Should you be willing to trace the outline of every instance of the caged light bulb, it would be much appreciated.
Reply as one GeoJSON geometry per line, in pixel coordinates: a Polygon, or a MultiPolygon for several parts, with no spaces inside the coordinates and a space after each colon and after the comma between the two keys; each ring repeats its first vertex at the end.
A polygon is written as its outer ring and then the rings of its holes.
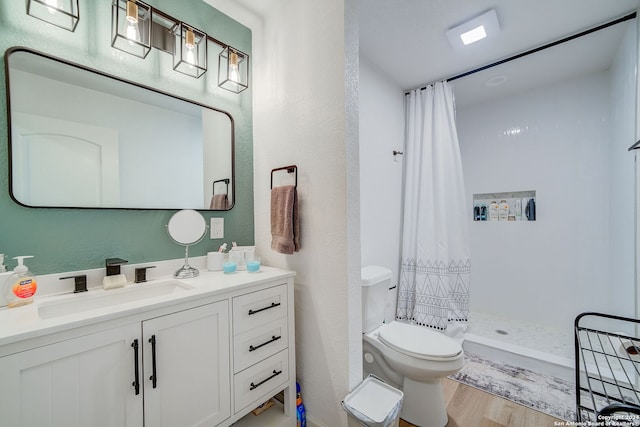
{"type": "Polygon", "coordinates": [[[195,35],[191,29],[187,29],[185,37],[185,47],[187,48],[185,60],[189,65],[189,68],[193,69],[193,66],[197,64],[195,53],[195,35]]]}
{"type": "Polygon", "coordinates": [[[230,60],[230,64],[229,79],[233,81],[234,82],[238,83],[240,82],[240,78],[238,64],[238,60],[236,52],[232,52],[230,56],[231,56],[230,60]]]}
{"type": "Polygon", "coordinates": [[[133,45],[140,40],[140,35],[139,30],[137,24],[131,24],[127,25],[126,32],[126,37],[129,41],[129,44],[133,45]]]}
{"type": "Polygon", "coordinates": [[[138,26],[138,7],[136,3],[132,1],[127,1],[126,32],[125,30],[126,37],[129,41],[129,44],[133,45],[134,42],[140,42],[140,34],[138,26]]]}
{"type": "Polygon", "coordinates": [[[238,62],[238,54],[234,51],[230,51],[229,60],[229,70],[228,79],[233,82],[236,87],[241,81],[238,62]]]}
{"type": "Polygon", "coordinates": [[[54,15],[57,11],[59,7],[58,0],[46,0],[45,3],[47,6],[49,14],[54,15]]]}
{"type": "Polygon", "coordinates": [[[193,68],[194,65],[196,65],[196,61],[194,51],[194,49],[187,46],[187,49],[185,61],[189,64],[190,64],[190,68],[193,68]]]}

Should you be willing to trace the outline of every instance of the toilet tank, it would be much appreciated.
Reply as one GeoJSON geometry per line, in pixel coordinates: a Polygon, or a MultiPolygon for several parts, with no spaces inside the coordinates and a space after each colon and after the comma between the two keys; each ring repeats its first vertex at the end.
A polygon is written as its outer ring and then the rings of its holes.
{"type": "Polygon", "coordinates": [[[362,314],[363,332],[368,333],[384,323],[385,314],[386,300],[391,279],[392,274],[390,270],[386,268],[378,266],[367,266],[362,268],[361,273],[362,305],[362,314]]]}

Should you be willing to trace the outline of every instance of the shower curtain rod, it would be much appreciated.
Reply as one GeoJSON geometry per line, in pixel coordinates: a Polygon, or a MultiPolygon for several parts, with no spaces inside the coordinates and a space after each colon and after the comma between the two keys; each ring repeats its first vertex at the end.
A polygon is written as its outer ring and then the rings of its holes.
{"type": "MultiPolygon", "coordinates": [[[[636,18],[636,11],[614,20],[566,37],[529,50],[475,69],[447,78],[446,81],[450,82],[473,74],[520,58],[555,46],[575,39],[598,31],[623,22],[636,18]]],[[[429,85],[419,88],[424,91],[429,85]]],[[[405,95],[410,94],[407,91],[405,95]]]]}

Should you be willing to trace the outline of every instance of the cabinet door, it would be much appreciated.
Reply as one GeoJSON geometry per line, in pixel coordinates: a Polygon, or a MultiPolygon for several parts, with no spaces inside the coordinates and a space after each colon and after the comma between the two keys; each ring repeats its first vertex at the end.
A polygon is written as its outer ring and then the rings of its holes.
{"type": "Polygon", "coordinates": [[[52,344],[0,358],[0,424],[8,426],[33,427],[49,426],[60,427],[111,426],[142,426],[142,393],[136,394],[133,384],[135,380],[135,350],[131,345],[140,335],[140,323],[113,329],[52,344]]]}
{"type": "Polygon", "coordinates": [[[224,301],[148,320],[143,322],[144,360],[144,393],[145,397],[144,414],[146,427],[166,426],[171,427],[204,426],[213,426],[223,421],[231,415],[230,382],[229,329],[229,310],[227,301],[224,301]]]}

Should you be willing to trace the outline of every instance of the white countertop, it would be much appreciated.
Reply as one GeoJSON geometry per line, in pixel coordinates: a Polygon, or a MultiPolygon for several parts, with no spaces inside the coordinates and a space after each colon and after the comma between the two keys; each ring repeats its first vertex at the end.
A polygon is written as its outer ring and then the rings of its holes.
{"type": "Polygon", "coordinates": [[[20,307],[0,309],[0,346],[71,329],[91,325],[97,323],[184,303],[192,303],[202,299],[277,280],[285,280],[295,275],[294,272],[263,266],[257,274],[240,271],[229,274],[218,272],[200,271],[200,276],[192,279],[174,279],[170,276],[158,277],[141,284],[127,283],[124,291],[136,289],[138,293],[145,287],[149,287],[169,281],[176,281],[184,284],[191,289],[172,293],[90,309],[84,309],[44,319],[39,312],[41,307],[54,305],[59,302],[77,301],[83,298],[98,298],[113,292],[123,292],[122,288],[106,291],[101,288],[92,288],[87,292],[75,294],[71,293],[52,296],[35,296],[32,304],[20,307]]]}

